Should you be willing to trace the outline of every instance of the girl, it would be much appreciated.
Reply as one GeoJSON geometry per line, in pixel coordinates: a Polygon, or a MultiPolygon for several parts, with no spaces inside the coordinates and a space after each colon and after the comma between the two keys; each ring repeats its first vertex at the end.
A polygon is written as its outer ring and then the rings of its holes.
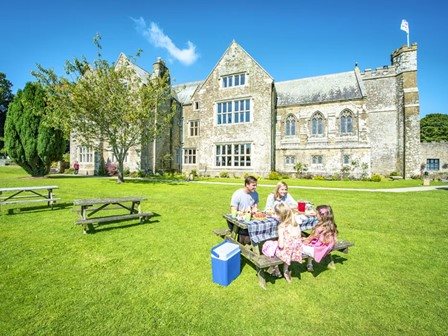
{"type": "Polygon", "coordinates": [[[303,240],[303,245],[302,247],[303,253],[311,257],[312,258],[308,258],[307,270],[311,272],[313,271],[312,259],[316,260],[316,262],[320,262],[325,255],[331,250],[336,242],[338,232],[332,209],[329,205],[320,205],[316,207],[316,209],[318,222],[309,236],[303,240]]]}
{"type": "Polygon", "coordinates": [[[283,203],[287,204],[292,208],[297,208],[297,203],[294,199],[288,192],[288,186],[285,182],[281,181],[277,185],[273,193],[269,194],[266,202],[266,206],[265,210],[268,212],[272,212],[276,204],[283,203]]]}
{"type": "Polygon", "coordinates": [[[288,269],[292,261],[302,262],[302,256],[301,230],[295,218],[292,209],[287,204],[279,203],[274,208],[274,210],[279,219],[280,223],[278,227],[278,247],[275,253],[275,255],[285,263],[284,270],[284,276],[287,282],[291,282],[291,271],[288,269]]]}

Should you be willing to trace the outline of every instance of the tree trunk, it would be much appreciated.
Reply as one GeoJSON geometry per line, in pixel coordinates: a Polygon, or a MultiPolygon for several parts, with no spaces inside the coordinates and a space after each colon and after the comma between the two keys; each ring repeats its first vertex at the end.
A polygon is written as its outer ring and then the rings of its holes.
{"type": "Polygon", "coordinates": [[[117,183],[123,183],[124,181],[124,169],[123,158],[119,159],[118,160],[118,170],[117,183]]]}

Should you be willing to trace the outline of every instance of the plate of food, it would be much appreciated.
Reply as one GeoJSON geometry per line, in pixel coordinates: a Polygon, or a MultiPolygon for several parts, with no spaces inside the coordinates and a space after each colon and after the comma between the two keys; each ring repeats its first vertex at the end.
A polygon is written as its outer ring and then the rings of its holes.
{"type": "Polygon", "coordinates": [[[255,213],[254,213],[252,217],[254,218],[252,219],[258,220],[262,220],[267,218],[267,217],[266,213],[262,212],[257,212],[255,213]]]}

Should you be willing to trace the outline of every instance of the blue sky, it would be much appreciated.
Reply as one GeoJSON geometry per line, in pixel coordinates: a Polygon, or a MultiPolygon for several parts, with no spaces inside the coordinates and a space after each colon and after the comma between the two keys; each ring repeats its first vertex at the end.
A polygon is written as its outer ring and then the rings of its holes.
{"type": "Polygon", "coordinates": [[[166,61],[175,84],[205,79],[234,38],[276,81],[287,80],[353,70],[356,61],[361,70],[390,65],[390,53],[406,43],[406,33],[400,30],[401,19],[409,21],[411,43],[418,43],[418,82],[420,93],[420,112],[422,117],[429,113],[448,113],[448,26],[445,22],[448,14],[448,4],[444,1],[418,0],[374,1],[288,0],[266,1],[255,0],[197,1],[148,1],[85,0],[23,1],[3,1],[0,12],[0,29],[2,36],[0,55],[0,72],[4,72],[13,85],[13,91],[24,88],[26,82],[35,80],[31,73],[38,63],[63,75],[64,61],[83,56],[92,61],[97,53],[92,41],[97,32],[102,36],[103,56],[113,63],[121,52],[133,56],[140,48],[144,51],[137,61],[138,65],[149,71],[158,56],[166,61]]]}

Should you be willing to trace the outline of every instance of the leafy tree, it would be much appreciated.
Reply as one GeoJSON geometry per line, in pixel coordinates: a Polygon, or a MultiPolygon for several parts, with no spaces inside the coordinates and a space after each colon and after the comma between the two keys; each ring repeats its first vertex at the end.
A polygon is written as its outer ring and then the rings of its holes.
{"type": "Polygon", "coordinates": [[[6,149],[11,158],[29,174],[33,176],[43,176],[49,173],[51,162],[61,160],[65,149],[65,143],[62,131],[46,126],[42,121],[46,106],[45,97],[45,92],[39,83],[27,83],[23,91],[19,90],[16,96],[9,106],[5,126],[5,143],[6,149]]]}
{"type": "Polygon", "coordinates": [[[13,95],[11,91],[12,83],[6,79],[6,75],[0,72],[0,152],[2,151],[4,144],[3,140],[4,134],[4,128],[8,106],[13,99],[13,95]]]}
{"type": "Polygon", "coordinates": [[[422,118],[420,122],[420,134],[422,142],[433,142],[448,141],[448,114],[443,114],[438,113],[434,114],[429,114],[422,118]]]}
{"type": "Polygon", "coordinates": [[[33,74],[45,85],[49,93],[49,115],[48,122],[57,125],[67,133],[74,132],[81,144],[100,150],[106,143],[110,146],[118,163],[118,182],[124,182],[124,160],[131,147],[151,143],[170,126],[174,111],[171,107],[171,93],[169,73],[167,69],[158,76],[143,79],[137,75],[135,68],[128,60],[116,65],[110,63],[102,58],[101,53],[100,37],[96,35],[94,42],[98,49],[97,59],[90,65],[85,58],[66,62],[66,71],[73,79],[58,76],[51,70],[38,66],[39,70],[33,74]]]}

